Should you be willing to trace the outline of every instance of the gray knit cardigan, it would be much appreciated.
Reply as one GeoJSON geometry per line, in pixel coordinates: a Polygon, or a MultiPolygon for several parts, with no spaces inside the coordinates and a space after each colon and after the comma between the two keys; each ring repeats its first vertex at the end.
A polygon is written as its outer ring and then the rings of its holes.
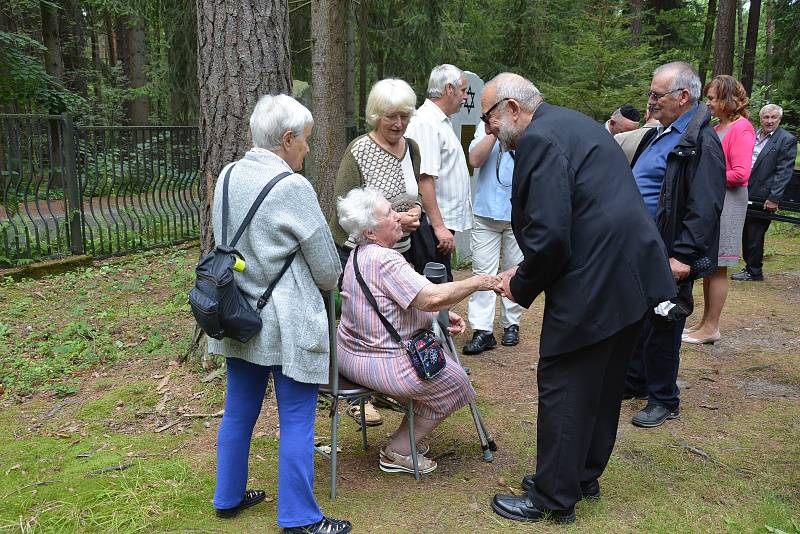
{"type": "MultiPolygon", "coordinates": [[[[278,273],[288,255],[294,250],[298,251],[294,261],[281,279],[261,313],[264,328],[245,344],[228,338],[222,340],[208,339],[208,352],[242,359],[261,366],[281,366],[283,374],[299,382],[324,384],[328,382],[329,352],[328,321],[321,292],[334,289],[341,271],[341,266],[331,234],[311,184],[301,174],[293,174],[282,180],[271,190],[236,246],[246,259],[246,270],[235,275],[237,283],[254,308],[258,299],[278,273]]],[[[229,206],[228,237],[230,241],[256,196],[267,182],[280,173],[291,170],[286,162],[273,153],[262,149],[252,149],[234,166],[229,183],[229,206]]],[[[212,216],[215,241],[221,244],[222,186],[227,165],[216,182],[212,216]]]]}

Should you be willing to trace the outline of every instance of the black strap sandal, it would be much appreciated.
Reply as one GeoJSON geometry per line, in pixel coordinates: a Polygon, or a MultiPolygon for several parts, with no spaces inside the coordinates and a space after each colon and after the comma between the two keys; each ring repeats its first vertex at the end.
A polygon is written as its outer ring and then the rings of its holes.
{"type": "Polygon", "coordinates": [[[241,511],[261,502],[266,498],[266,492],[262,490],[247,490],[244,495],[242,500],[239,505],[231,508],[221,509],[216,509],[216,515],[220,518],[232,518],[238,515],[241,511]]]}
{"type": "Polygon", "coordinates": [[[352,531],[352,525],[349,521],[336,519],[327,517],[323,517],[321,521],[310,525],[287,528],[283,530],[284,534],[346,534],[352,531]]]}

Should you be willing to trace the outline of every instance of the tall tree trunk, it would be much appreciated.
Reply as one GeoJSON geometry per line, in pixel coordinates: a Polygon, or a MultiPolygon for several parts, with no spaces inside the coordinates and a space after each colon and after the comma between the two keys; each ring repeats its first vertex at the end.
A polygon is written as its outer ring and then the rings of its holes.
{"type": "Polygon", "coordinates": [[[736,0],[719,0],[719,11],[716,35],[715,56],[713,71],[712,75],[729,74],[733,74],[734,31],[736,12],[736,0]]]}
{"type": "Polygon", "coordinates": [[[744,58],[744,41],[743,0],[737,0],[737,24],[736,57],[738,60],[738,65],[739,78],[741,78],[741,74],[744,58]]]}
{"type": "MultiPolygon", "coordinates": [[[[139,90],[146,86],[147,82],[145,71],[147,60],[147,54],[143,22],[137,20],[133,26],[129,27],[128,36],[130,59],[130,88],[134,91],[139,90]]],[[[129,118],[130,118],[130,124],[137,126],[143,126],[148,124],[149,108],[149,100],[147,95],[139,94],[132,99],[129,118]]]]}
{"type": "Polygon", "coordinates": [[[346,85],[345,108],[345,121],[348,128],[354,127],[355,122],[354,118],[355,114],[354,108],[355,104],[355,25],[354,0],[346,0],[347,8],[347,28],[346,51],[346,85]]]}
{"type": "Polygon", "coordinates": [[[643,0],[630,0],[631,33],[631,46],[639,46],[642,28],[643,0]]]}
{"type": "MultiPolygon", "coordinates": [[[[197,0],[198,56],[197,78],[199,86],[200,172],[200,226],[201,254],[207,253],[214,245],[211,223],[211,211],[214,187],[219,173],[226,163],[242,158],[250,146],[248,128],[250,115],[259,97],[265,94],[291,93],[292,82],[289,37],[288,3],[282,0],[241,0],[234,10],[215,0],[197,0]]],[[[189,352],[206,367],[208,363],[204,336],[196,327],[194,341],[189,352]]]]}
{"type": "Polygon", "coordinates": [[[712,55],[712,47],[717,5],[717,0],[708,0],[707,15],[705,24],[702,49],[701,54],[701,58],[698,71],[701,81],[701,86],[705,85],[707,73],[712,55]]]}
{"type": "Polygon", "coordinates": [[[323,212],[328,216],[333,208],[333,192],[336,174],[341,157],[346,147],[345,124],[346,72],[346,8],[347,0],[312,0],[312,104],[315,117],[314,151],[316,172],[314,182],[323,212]]]}
{"type": "MultiPolygon", "coordinates": [[[[130,68],[131,59],[130,54],[129,31],[128,32],[129,18],[127,15],[118,15],[116,23],[117,51],[117,59],[122,65],[122,69],[127,85],[131,75],[130,68]]],[[[123,114],[122,121],[125,125],[130,123],[131,111],[132,105],[130,100],[126,99],[123,102],[123,114]]]]}
{"type": "Polygon", "coordinates": [[[47,73],[59,81],[63,81],[64,75],[64,71],[59,31],[58,16],[57,9],[51,4],[42,2],[40,5],[41,12],[43,44],[46,48],[45,55],[45,69],[47,73]]]}
{"type": "Polygon", "coordinates": [[[765,15],[765,69],[764,82],[767,88],[765,92],[765,98],[768,102],[772,92],[773,72],[774,40],[775,27],[774,10],[774,0],[766,0],[765,15]]]}
{"type": "Polygon", "coordinates": [[[96,27],[93,27],[90,32],[91,48],[92,61],[94,70],[94,83],[93,85],[94,97],[93,101],[95,106],[95,110],[101,107],[102,101],[103,67],[99,49],[99,37],[96,27]]]}
{"type": "Polygon", "coordinates": [[[62,52],[64,67],[64,78],[65,84],[69,89],[83,97],[88,99],[87,62],[84,53],[86,46],[86,36],[85,32],[86,22],[82,7],[77,0],[67,0],[62,3],[62,8],[60,12],[59,29],[62,45],[62,52]]]}
{"type": "Polygon", "coordinates": [[[359,101],[358,110],[360,126],[365,128],[365,112],[367,97],[367,80],[368,42],[368,36],[367,25],[368,19],[367,0],[361,0],[358,21],[359,28],[358,35],[359,61],[359,101]]]}
{"type": "Polygon", "coordinates": [[[750,0],[750,8],[748,16],[748,20],[745,49],[743,61],[741,81],[748,95],[752,95],[752,90],[754,81],[755,59],[759,28],[761,4],[761,0],[750,0]]]}
{"type": "Polygon", "coordinates": [[[115,26],[114,22],[110,14],[106,14],[104,17],[104,21],[107,47],[107,59],[109,66],[113,67],[116,66],[118,57],[118,47],[115,26]]]}

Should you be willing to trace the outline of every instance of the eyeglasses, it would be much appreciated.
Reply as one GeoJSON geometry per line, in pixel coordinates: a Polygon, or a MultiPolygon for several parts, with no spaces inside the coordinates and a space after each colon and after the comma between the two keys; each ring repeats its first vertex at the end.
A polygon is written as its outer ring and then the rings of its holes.
{"type": "Polygon", "coordinates": [[[679,88],[664,93],[660,93],[653,91],[649,91],[644,94],[649,99],[659,100],[665,96],[669,94],[684,90],[684,88],[679,88]]]}
{"type": "Polygon", "coordinates": [[[503,102],[511,99],[510,97],[506,97],[501,99],[491,106],[487,112],[481,115],[480,118],[484,123],[488,124],[489,122],[492,111],[500,104],[503,102]]]}

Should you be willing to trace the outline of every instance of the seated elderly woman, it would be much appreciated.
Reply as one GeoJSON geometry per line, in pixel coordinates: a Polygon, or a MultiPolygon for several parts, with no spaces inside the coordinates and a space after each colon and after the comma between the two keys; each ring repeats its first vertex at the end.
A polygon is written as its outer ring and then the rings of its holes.
{"type": "MultiPolygon", "coordinates": [[[[404,340],[418,330],[431,327],[435,312],[460,301],[476,291],[495,289],[498,283],[498,277],[485,275],[474,276],[465,280],[435,285],[417,272],[393,246],[404,233],[399,215],[379,191],[368,188],[357,188],[338,200],[339,223],[357,246],[345,269],[342,285],[342,315],[337,338],[339,369],[348,379],[402,401],[409,398],[414,400],[414,421],[415,439],[419,442],[449,415],[475,398],[475,393],[462,367],[448,358],[446,367],[429,380],[419,379],[404,348],[394,341],[370,304],[356,278],[354,264],[357,260],[360,273],[377,302],[378,308],[404,340]]],[[[380,453],[380,469],[387,472],[414,472],[408,435],[408,422],[405,418],[380,453]]],[[[438,464],[418,452],[419,472],[430,473],[438,464]]],[[[458,334],[464,330],[464,321],[451,311],[449,332],[458,334]]]]}

